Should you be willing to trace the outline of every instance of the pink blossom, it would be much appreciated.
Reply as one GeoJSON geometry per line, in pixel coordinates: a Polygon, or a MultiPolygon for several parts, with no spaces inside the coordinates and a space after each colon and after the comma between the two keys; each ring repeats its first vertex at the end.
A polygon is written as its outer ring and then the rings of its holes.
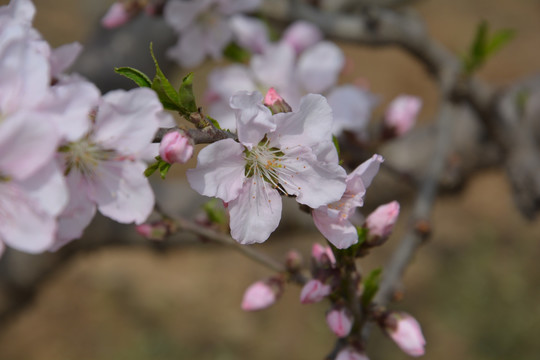
{"type": "Polygon", "coordinates": [[[340,307],[338,308],[334,308],[329,311],[326,316],[326,320],[329,327],[338,337],[343,337],[347,336],[350,332],[352,328],[353,323],[353,319],[352,315],[348,309],[344,307],[340,307]]]}
{"type": "Polygon", "coordinates": [[[362,352],[360,352],[355,349],[351,347],[346,347],[338,353],[335,359],[336,360],[369,360],[367,356],[362,352]]]}
{"type": "Polygon", "coordinates": [[[307,282],[303,287],[301,291],[300,300],[301,304],[309,304],[319,302],[322,300],[332,292],[331,286],[323,283],[317,279],[312,279],[307,282]]]}
{"type": "Polygon", "coordinates": [[[243,48],[247,49],[253,53],[262,53],[269,44],[269,39],[267,27],[261,20],[251,17],[241,15],[237,15],[230,18],[230,23],[236,42],[243,48]]]}
{"type": "Polygon", "coordinates": [[[272,112],[274,114],[278,113],[291,112],[292,110],[289,104],[276,92],[274,88],[271,87],[265,96],[264,101],[264,105],[268,107],[272,112]]]}
{"type": "Polygon", "coordinates": [[[284,33],[282,37],[282,41],[285,42],[294,48],[297,54],[302,53],[306,49],[314,45],[323,39],[323,35],[319,28],[312,24],[308,22],[304,21],[296,21],[287,28],[284,33]]]}
{"type": "Polygon", "coordinates": [[[424,349],[426,342],[421,329],[420,325],[416,319],[407,313],[399,312],[401,313],[392,313],[387,320],[387,323],[392,325],[386,327],[386,330],[389,335],[402,350],[409,355],[416,357],[424,355],[425,351],[424,349]]]}
{"type": "Polygon", "coordinates": [[[103,17],[101,21],[102,26],[108,29],[112,29],[123,25],[128,22],[131,18],[131,14],[127,11],[126,5],[120,2],[114,2],[111,6],[107,12],[103,17]]]}
{"type": "Polygon", "coordinates": [[[414,126],[417,117],[422,105],[421,99],[417,97],[408,95],[400,95],[391,102],[386,111],[384,122],[387,127],[393,129],[398,137],[409,131],[414,126]]]}
{"type": "Polygon", "coordinates": [[[357,207],[363,206],[363,199],[366,191],[378,171],[383,159],[381,155],[372,155],[374,156],[363,163],[347,176],[345,193],[340,200],[329,205],[320,207],[312,212],[314,222],[319,231],[335,246],[340,249],[347,248],[356,243],[358,239],[356,228],[349,220],[357,207]]]}
{"type": "Polygon", "coordinates": [[[367,217],[365,226],[369,229],[369,235],[381,238],[387,238],[391,233],[393,229],[395,223],[399,214],[400,207],[398,201],[394,201],[380,206],[367,217]]]}
{"type": "Polygon", "coordinates": [[[360,87],[353,85],[344,85],[336,87],[330,91],[327,97],[328,101],[334,112],[334,126],[332,132],[338,134],[345,130],[352,132],[358,135],[362,135],[365,131],[373,109],[377,104],[377,97],[368,91],[360,87]]]}
{"type": "Polygon", "coordinates": [[[235,109],[239,143],[231,139],[222,140],[209,145],[199,153],[197,168],[188,170],[187,177],[192,187],[202,195],[218,197],[229,204],[231,236],[242,244],[264,242],[275,229],[279,223],[281,215],[281,198],[280,193],[295,196],[299,203],[315,208],[334,201],[340,198],[345,188],[345,172],[338,164],[337,153],[331,141],[330,131],[332,124],[331,110],[323,97],[318,95],[307,95],[303,99],[297,112],[273,114],[262,104],[263,98],[259,92],[240,92],[231,98],[231,107],[235,109]]]}
{"type": "Polygon", "coordinates": [[[262,281],[258,281],[248,287],[244,294],[242,302],[241,307],[244,311],[252,311],[261,310],[270,306],[275,303],[277,298],[274,290],[271,286],[266,283],[262,281]]]}
{"type": "Polygon", "coordinates": [[[163,138],[160,144],[159,151],[160,157],[165,161],[171,164],[176,163],[185,163],[192,157],[193,153],[193,146],[192,141],[186,134],[179,131],[173,131],[166,134],[163,138]]]}
{"type": "Polygon", "coordinates": [[[312,248],[312,256],[315,261],[320,264],[330,263],[328,264],[333,265],[337,264],[336,263],[336,260],[334,255],[330,247],[325,247],[317,243],[315,243],[312,248]]]}

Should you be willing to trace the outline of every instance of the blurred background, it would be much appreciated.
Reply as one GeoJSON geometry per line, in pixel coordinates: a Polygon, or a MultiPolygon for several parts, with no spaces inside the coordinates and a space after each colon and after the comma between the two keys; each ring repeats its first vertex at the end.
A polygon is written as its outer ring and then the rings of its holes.
{"type": "MultiPolygon", "coordinates": [[[[256,313],[245,313],[239,309],[243,291],[253,282],[273,273],[234,252],[215,245],[194,243],[160,252],[142,248],[108,248],[77,257],[46,282],[33,303],[4,326],[0,333],[0,360],[56,360],[237,359],[322,359],[332,349],[335,339],[323,320],[328,304],[301,305],[298,300],[300,289],[293,285],[287,286],[283,297],[272,308],[256,313]]],[[[540,332],[540,223],[526,221],[515,208],[504,173],[498,169],[487,169],[475,175],[459,192],[440,196],[433,212],[434,231],[430,241],[418,252],[404,279],[406,290],[404,299],[392,307],[411,313],[421,322],[427,343],[425,359],[538,359],[540,347],[537,337],[540,332]]],[[[479,72],[479,76],[493,85],[503,86],[540,70],[540,2],[536,0],[424,0],[415,2],[414,9],[423,16],[431,35],[457,54],[466,52],[479,21],[487,20],[493,29],[508,28],[516,30],[516,37],[479,72]]],[[[436,111],[436,86],[415,60],[397,48],[372,48],[340,44],[354,66],[342,81],[363,77],[382,100],[374,119],[394,96],[403,93],[418,95],[425,100],[419,126],[429,123],[436,111]]],[[[53,46],[75,41],[88,44],[111,0],[34,0],[38,10],[34,25],[53,46]]],[[[308,261],[312,243],[325,241],[312,225],[309,216],[298,212],[293,202],[288,201],[279,230],[259,249],[281,260],[289,248],[298,249],[308,261]]],[[[193,160],[184,167],[176,165],[166,183],[156,180],[154,184],[166,207],[193,214],[204,200],[188,187],[182,173],[195,164],[193,160]]],[[[360,265],[367,271],[384,265],[398,240],[406,223],[412,195],[405,190],[400,192],[402,211],[397,229],[386,245],[374,251],[360,265]]],[[[367,350],[371,360],[409,358],[375,328],[367,350]]],[[[391,198],[382,173],[367,192],[365,213],[391,198]]],[[[195,70],[195,88],[200,100],[206,86],[206,76],[216,64],[209,62],[195,70]]],[[[128,58],[129,63],[115,63],[111,66],[134,65],[139,60],[148,61],[147,44],[140,41],[144,59],[128,58]]],[[[101,232],[88,227],[84,241],[92,242],[101,232]]],[[[134,39],[126,38],[110,43],[118,50],[134,39]]],[[[171,78],[179,80],[184,73],[167,66],[171,78]]],[[[133,230],[125,226],[121,236],[136,236],[133,230]]],[[[118,79],[111,68],[104,78],[118,79]]],[[[162,37],[173,37],[165,29],[162,37]]],[[[163,53],[157,57],[166,64],[163,53]]]]}

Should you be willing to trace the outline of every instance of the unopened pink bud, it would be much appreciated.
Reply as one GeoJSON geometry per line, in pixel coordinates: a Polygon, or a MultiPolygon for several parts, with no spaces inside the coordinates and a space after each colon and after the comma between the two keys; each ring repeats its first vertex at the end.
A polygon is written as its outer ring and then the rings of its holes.
{"type": "Polygon", "coordinates": [[[112,3],[112,5],[104,16],[101,21],[102,26],[108,29],[112,29],[123,25],[129,21],[132,16],[127,10],[125,5],[119,2],[112,3]]]}
{"type": "Polygon", "coordinates": [[[351,312],[347,308],[343,307],[339,307],[331,310],[327,313],[326,318],[327,323],[330,329],[339,337],[343,337],[347,336],[350,332],[353,324],[353,318],[351,312]]]}
{"type": "Polygon", "coordinates": [[[312,248],[312,256],[315,261],[319,264],[327,264],[334,265],[336,264],[336,260],[334,255],[330,247],[325,247],[317,243],[315,243],[312,248]]]}
{"type": "Polygon", "coordinates": [[[400,205],[396,200],[387,204],[380,206],[367,217],[365,226],[368,228],[370,237],[377,237],[381,239],[386,239],[390,235],[392,231],[400,211],[400,205]]]}
{"type": "Polygon", "coordinates": [[[336,360],[369,360],[367,356],[362,352],[360,352],[355,349],[351,347],[346,347],[338,353],[335,359],[336,360]]]}
{"type": "Polygon", "coordinates": [[[292,108],[290,106],[276,91],[272,86],[265,96],[264,101],[264,105],[268,107],[272,112],[273,114],[280,113],[288,112],[292,112],[292,108]]]}
{"type": "Polygon", "coordinates": [[[308,22],[304,21],[297,21],[288,27],[283,35],[282,40],[294,48],[295,52],[298,54],[321,40],[323,36],[321,31],[314,25],[308,22]]]}
{"type": "Polygon", "coordinates": [[[160,221],[152,223],[146,223],[136,226],[135,228],[138,233],[144,237],[150,240],[161,241],[169,234],[170,230],[168,224],[163,221],[160,221]]]}
{"type": "Polygon", "coordinates": [[[401,95],[394,99],[390,104],[386,112],[384,121],[387,128],[393,129],[395,135],[400,136],[411,130],[415,123],[418,114],[422,105],[421,99],[417,97],[408,95],[401,95]]]}
{"type": "Polygon", "coordinates": [[[269,285],[263,281],[259,281],[249,286],[244,294],[242,302],[241,307],[244,311],[254,311],[263,309],[268,307],[275,303],[277,298],[273,288],[269,285]]]}
{"type": "Polygon", "coordinates": [[[318,302],[322,300],[331,293],[331,286],[323,283],[317,279],[312,279],[307,282],[302,289],[300,297],[300,302],[303,304],[307,304],[314,303],[318,302]]]}
{"type": "Polygon", "coordinates": [[[301,269],[302,263],[302,258],[301,254],[297,251],[293,250],[291,250],[287,253],[285,262],[286,268],[287,270],[292,273],[297,272],[301,269]]]}
{"type": "Polygon", "coordinates": [[[173,131],[164,135],[164,136],[160,144],[159,151],[160,157],[165,161],[171,164],[176,163],[185,163],[192,157],[194,148],[191,139],[186,135],[182,132],[178,131],[173,131]]]}
{"type": "Polygon", "coordinates": [[[411,356],[415,356],[415,357],[424,355],[425,351],[424,347],[426,343],[425,339],[422,333],[420,325],[415,318],[408,314],[403,312],[397,313],[397,312],[389,315],[386,321],[387,325],[386,330],[389,335],[400,348],[406,353],[411,356]]]}

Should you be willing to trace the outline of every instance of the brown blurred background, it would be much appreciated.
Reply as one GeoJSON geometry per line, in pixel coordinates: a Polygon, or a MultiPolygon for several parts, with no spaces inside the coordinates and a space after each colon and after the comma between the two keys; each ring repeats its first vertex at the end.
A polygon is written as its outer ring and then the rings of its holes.
{"type": "MultiPolygon", "coordinates": [[[[288,286],[282,299],[270,309],[256,313],[243,313],[239,306],[244,289],[253,282],[272,273],[232,251],[208,244],[183,247],[160,254],[143,249],[107,249],[77,258],[46,283],[35,302],[17,317],[0,335],[0,360],[51,360],[242,359],[322,359],[333,346],[334,338],[324,321],[327,304],[299,305],[299,288],[288,286]]],[[[406,291],[404,301],[393,306],[415,315],[422,325],[427,342],[426,359],[539,359],[540,347],[537,337],[540,332],[540,222],[526,222],[514,207],[508,183],[499,169],[481,171],[460,193],[440,197],[433,213],[434,231],[431,241],[419,251],[405,278],[406,291]]],[[[423,16],[432,35],[459,55],[468,48],[478,22],[486,19],[493,29],[510,28],[517,31],[515,39],[490,61],[478,74],[493,85],[505,85],[540,70],[540,2],[536,0],[426,0],[417,2],[414,7],[423,16]]],[[[435,86],[416,62],[406,54],[394,48],[362,48],[348,44],[342,47],[355,64],[350,77],[365,77],[385,104],[397,94],[408,93],[421,96],[425,102],[420,122],[429,122],[435,112],[435,86]]],[[[34,0],[38,9],[35,25],[54,46],[77,40],[84,44],[98,20],[112,1],[34,0]]],[[[314,229],[308,216],[303,214],[295,227],[286,224],[263,245],[256,247],[280,259],[289,248],[299,249],[307,259],[312,242],[324,240],[314,229]]],[[[409,195],[401,199],[403,209],[396,233],[384,247],[375,251],[361,264],[366,271],[384,265],[407,219],[409,195]]],[[[408,358],[377,330],[371,340],[367,351],[371,360],[408,358]]],[[[175,194],[185,210],[198,196],[183,183],[175,194]]],[[[214,65],[206,64],[195,70],[198,95],[206,88],[205,75],[214,65]]],[[[378,206],[376,194],[386,193],[376,180],[366,199],[368,209],[378,206]]],[[[292,216],[295,209],[292,204],[283,217],[292,216]]],[[[174,169],[178,182],[185,169],[174,169]]]]}

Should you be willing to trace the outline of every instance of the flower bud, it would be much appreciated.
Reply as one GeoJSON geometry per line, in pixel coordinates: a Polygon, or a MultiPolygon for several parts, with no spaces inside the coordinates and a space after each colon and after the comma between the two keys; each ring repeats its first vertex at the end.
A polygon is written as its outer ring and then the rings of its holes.
{"type": "Polygon", "coordinates": [[[312,248],[312,256],[317,265],[326,265],[331,267],[336,264],[336,260],[334,255],[330,247],[325,247],[317,243],[315,243],[312,248]]]}
{"type": "Polygon", "coordinates": [[[339,306],[341,307],[335,307],[329,311],[326,315],[326,320],[329,327],[338,337],[343,337],[347,336],[350,332],[354,321],[353,317],[350,311],[347,308],[339,306]]]}
{"type": "Polygon", "coordinates": [[[314,25],[308,22],[304,21],[297,21],[290,25],[283,34],[282,41],[290,45],[295,51],[297,55],[309,47],[315,44],[321,40],[323,36],[321,31],[314,25]]]}
{"type": "Polygon", "coordinates": [[[362,352],[357,351],[357,350],[352,347],[349,346],[340,351],[337,355],[335,359],[336,360],[369,360],[367,356],[362,352]]]}
{"type": "Polygon", "coordinates": [[[368,230],[368,242],[372,245],[379,245],[388,238],[392,231],[399,214],[400,206],[396,200],[387,204],[380,206],[367,217],[365,226],[368,230]]]}
{"type": "Polygon", "coordinates": [[[302,264],[302,258],[301,254],[297,251],[293,250],[291,250],[287,253],[285,263],[286,268],[289,272],[294,273],[298,272],[301,268],[302,264]]]}
{"type": "Polygon", "coordinates": [[[323,283],[317,279],[312,279],[307,282],[301,290],[300,301],[303,304],[307,304],[319,302],[331,293],[331,286],[323,283]]]}
{"type": "Polygon", "coordinates": [[[179,131],[172,131],[165,134],[160,144],[159,151],[160,157],[165,161],[171,164],[176,163],[185,163],[192,157],[193,153],[193,146],[191,138],[184,133],[179,131]]]}
{"type": "Polygon", "coordinates": [[[422,105],[422,102],[420,98],[414,96],[402,95],[394,99],[387,108],[384,120],[385,126],[393,131],[394,135],[401,136],[410,130],[414,126],[418,114],[422,105]]]}
{"type": "Polygon", "coordinates": [[[158,221],[151,223],[146,223],[136,226],[135,228],[138,233],[147,239],[157,241],[162,241],[170,232],[170,225],[163,221],[158,221]]]}
{"type": "Polygon", "coordinates": [[[241,307],[244,311],[252,311],[261,310],[270,306],[277,300],[276,294],[272,286],[267,283],[263,281],[258,281],[248,287],[244,294],[242,302],[241,307]]]}
{"type": "Polygon", "coordinates": [[[264,105],[270,109],[273,114],[280,113],[292,112],[292,109],[288,103],[277,93],[273,87],[271,87],[265,96],[264,101],[264,105]]]}
{"type": "Polygon", "coordinates": [[[403,312],[393,312],[387,316],[384,322],[386,331],[396,344],[406,353],[411,356],[420,356],[426,353],[424,349],[426,342],[422,333],[420,325],[415,318],[408,314],[403,312]]]}
{"type": "Polygon", "coordinates": [[[103,17],[101,21],[102,26],[108,29],[116,28],[125,24],[132,18],[132,14],[128,11],[125,5],[119,2],[114,2],[107,12],[103,17]]]}

